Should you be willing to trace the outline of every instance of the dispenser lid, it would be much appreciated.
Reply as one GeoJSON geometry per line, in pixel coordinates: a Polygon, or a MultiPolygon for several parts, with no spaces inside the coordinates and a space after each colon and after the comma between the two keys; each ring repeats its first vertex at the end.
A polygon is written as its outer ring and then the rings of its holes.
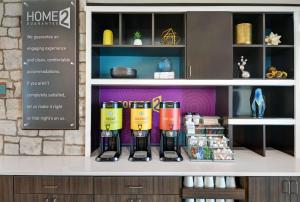
{"type": "Polygon", "coordinates": [[[160,108],[180,108],[180,102],[176,101],[163,101],[165,102],[160,102],[160,108]]]}
{"type": "Polygon", "coordinates": [[[136,101],[131,103],[131,108],[142,108],[140,109],[152,108],[152,105],[150,101],[136,101]]]}
{"type": "Polygon", "coordinates": [[[102,108],[123,108],[123,104],[120,102],[112,101],[108,101],[110,102],[102,102],[101,107],[102,108]]]}

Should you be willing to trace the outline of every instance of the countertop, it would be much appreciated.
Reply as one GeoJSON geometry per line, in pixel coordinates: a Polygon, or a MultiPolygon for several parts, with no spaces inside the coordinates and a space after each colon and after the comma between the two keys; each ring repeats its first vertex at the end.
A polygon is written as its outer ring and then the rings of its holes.
{"type": "Polygon", "coordinates": [[[286,176],[300,176],[300,160],[276,150],[267,150],[265,158],[249,150],[235,150],[235,161],[231,162],[191,162],[184,151],[182,152],[184,159],[182,162],[161,162],[158,157],[158,148],[152,148],[152,161],[148,162],[130,162],[127,160],[129,152],[127,148],[123,148],[121,157],[118,162],[95,162],[95,157],[73,156],[0,156],[0,175],[44,175],[77,176],[190,176],[194,176],[198,175],[203,176],[286,176]]]}

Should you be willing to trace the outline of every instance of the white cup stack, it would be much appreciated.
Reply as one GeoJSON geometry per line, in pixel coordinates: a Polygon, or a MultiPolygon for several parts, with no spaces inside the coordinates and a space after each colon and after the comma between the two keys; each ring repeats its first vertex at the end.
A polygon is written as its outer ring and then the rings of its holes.
{"type": "Polygon", "coordinates": [[[205,202],[205,199],[196,199],[196,202],[205,202]]]}
{"type": "Polygon", "coordinates": [[[214,180],[213,176],[205,176],[204,179],[204,187],[207,188],[214,188],[214,180]]]}
{"type": "Polygon", "coordinates": [[[185,199],[185,202],[195,202],[195,199],[191,198],[187,198],[189,199],[185,199]]]}
{"type": "Polygon", "coordinates": [[[227,176],[226,179],[226,187],[229,188],[236,188],[236,184],[235,177],[233,176],[227,176]]]}
{"type": "Polygon", "coordinates": [[[184,178],[184,182],[183,183],[184,187],[188,187],[192,188],[194,185],[193,176],[185,176],[184,178]]]}
{"type": "Polygon", "coordinates": [[[215,184],[216,188],[226,188],[225,177],[223,176],[216,176],[215,179],[215,184]]]}
{"type": "Polygon", "coordinates": [[[203,188],[204,187],[204,183],[203,176],[194,176],[194,187],[197,188],[203,188]]]}

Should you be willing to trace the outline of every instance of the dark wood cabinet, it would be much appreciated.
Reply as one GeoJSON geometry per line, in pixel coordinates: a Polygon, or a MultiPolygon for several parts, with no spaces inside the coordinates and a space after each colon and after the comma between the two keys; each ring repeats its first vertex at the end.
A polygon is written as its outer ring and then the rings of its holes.
{"type": "Polygon", "coordinates": [[[112,195],[117,194],[153,194],[153,177],[96,177],[94,180],[95,194],[103,195],[107,195],[112,194],[112,195]]]}
{"type": "Polygon", "coordinates": [[[248,193],[249,197],[249,202],[263,202],[267,201],[274,202],[300,202],[299,189],[300,178],[298,177],[281,177],[275,176],[277,177],[249,177],[248,193]]]}
{"type": "Polygon", "coordinates": [[[135,202],[180,202],[181,200],[179,195],[138,195],[135,202]]]}
{"type": "Polygon", "coordinates": [[[93,177],[71,177],[63,176],[65,177],[57,176],[14,176],[14,188],[16,194],[40,194],[44,193],[63,194],[93,194],[93,177]]]}
{"type": "Polygon", "coordinates": [[[248,201],[251,202],[265,202],[269,201],[269,178],[267,177],[249,177],[248,194],[248,201]]]}
{"type": "Polygon", "coordinates": [[[232,31],[232,14],[228,12],[187,12],[187,42],[186,58],[187,64],[187,78],[192,79],[231,79],[233,76],[233,70],[232,31]]]}
{"type": "Polygon", "coordinates": [[[13,202],[13,176],[0,176],[0,201],[9,202],[13,202]]]}
{"type": "Polygon", "coordinates": [[[93,202],[93,195],[61,195],[43,194],[16,194],[15,197],[15,202],[93,202]]]}
{"type": "Polygon", "coordinates": [[[94,202],[136,202],[136,196],[134,195],[96,195],[94,199],[94,202]]]}

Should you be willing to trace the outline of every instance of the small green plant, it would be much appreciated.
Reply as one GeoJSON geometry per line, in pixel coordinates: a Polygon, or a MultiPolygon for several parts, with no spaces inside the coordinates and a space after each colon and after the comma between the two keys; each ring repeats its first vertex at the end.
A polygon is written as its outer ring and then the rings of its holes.
{"type": "Polygon", "coordinates": [[[140,32],[139,31],[135,31],[137,32],[134,32],[134,39],[141,39],[142,36],[140,32]]]}

